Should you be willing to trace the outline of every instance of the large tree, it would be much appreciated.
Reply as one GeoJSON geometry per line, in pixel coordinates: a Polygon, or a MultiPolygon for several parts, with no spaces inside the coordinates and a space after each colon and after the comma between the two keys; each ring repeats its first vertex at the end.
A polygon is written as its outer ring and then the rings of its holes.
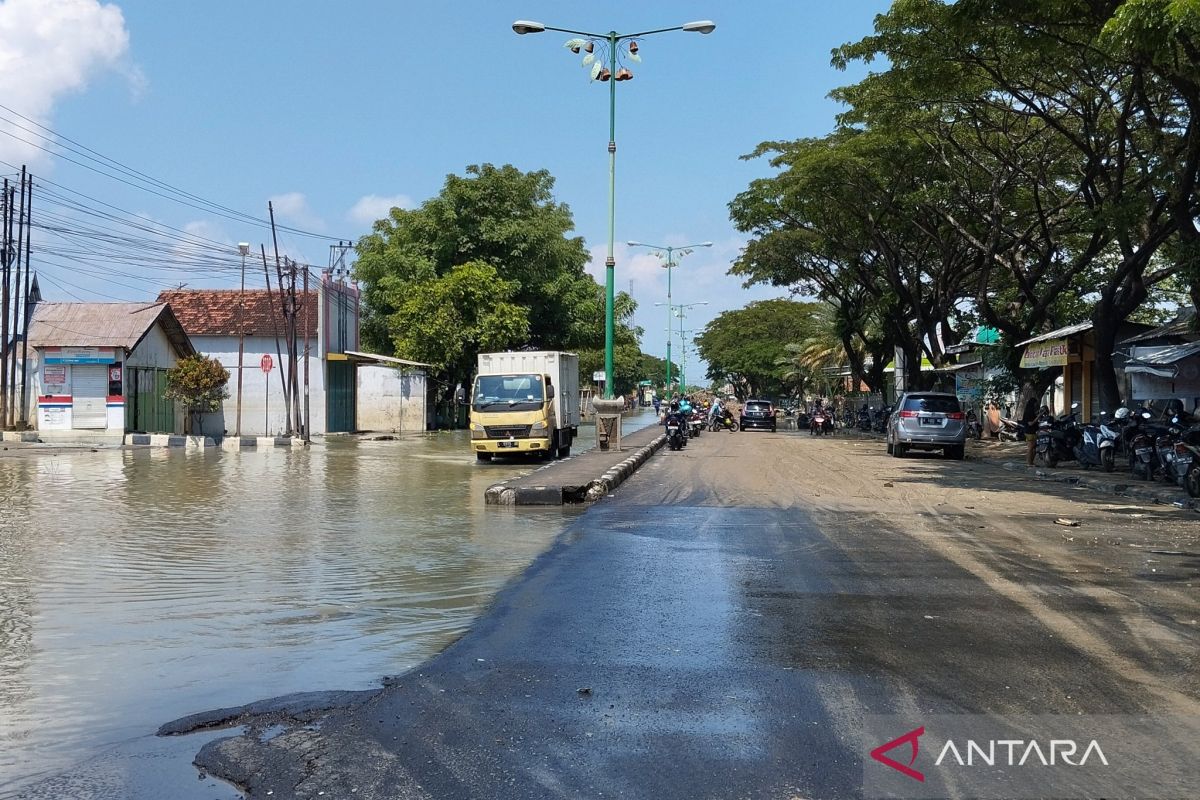
{"type": "MultiPolygon", "coordinates": [[[[440,193],[413,210],[395,208],[358,242],[357,278],[362,282],[365,309],[362,327],[364,344],[374,350],[435,364],[438,383],[447,388],[471,378],[477,353],[493,349],[558,349],[578,351],[584,365],[604,346],[604,289],[583,270],[589,257],[582,238],[571,235],[575,226],[569,208],[553,198],[554,180],[546,170],[523,172],[510,165],[499,167],[486,164],[466,167],[465,175],[449,175],[440,193]]],[[[617,300],[618,390],[638,380],[639,332],[630,326],[635,305],[624,292],[617,300]]]]}
{"type": "Polygon", "coordinates": [[[700,355],[708,364],[708,379],[731,383],[740,399],[751,396],[779,396],[787,390],[778,360],[787,356],[787,344],[807,339],[820,332],[820,321],[823,311],[821,304],[781,299],[753,302],[740,309],[723,312],[710,322],[695,340],[700,355]]]}

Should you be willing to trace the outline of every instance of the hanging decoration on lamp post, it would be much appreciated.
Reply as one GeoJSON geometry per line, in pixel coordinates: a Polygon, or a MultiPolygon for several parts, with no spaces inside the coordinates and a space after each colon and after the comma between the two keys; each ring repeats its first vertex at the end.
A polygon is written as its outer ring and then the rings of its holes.
{"type": "Polygon", "coordinates": [[[582,66],[589,69],[590,80],[605,82],[611,80],[626,81],[633,79],[633,72],[625,64],[626,60],[640,64],[639,46],[636,40],[619,40],[614,48],[608,39],[596,38],[574,38],[567,41],[563,46],[575,54],[583,53],[582,66]]]}

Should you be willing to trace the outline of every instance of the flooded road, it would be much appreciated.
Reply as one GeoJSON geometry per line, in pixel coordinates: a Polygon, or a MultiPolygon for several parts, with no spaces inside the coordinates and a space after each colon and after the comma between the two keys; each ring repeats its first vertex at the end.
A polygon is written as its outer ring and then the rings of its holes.
{"type": "MultiPolygon", "coordinates": [[[[537,466],[529,462],[476,464],[464,430],[388,441],[330,440],[306,450],[188,453],[160,450],[43,453],[0,459],[0,797],[43,796],[35,788],[48,777],[107,763],[105,754],[133,752],[162,722],[193,712],[300,691],[369,688],[416,665],[461,635],[496,590],[540,553],[580,509],[503,509],[484,507],[485,487],[537,466]]],[[[199,745],[194,736],[172,746],[186,758],[169,768],[196,785],[196,797],[224,797],[187,766],[199,745]]],[[[651,419],[641,414],[625,423],[637,428],[651,419]]],[[[576,448],[590,447],[588,427],[576,448]]],[[[114,796],[135,796],[128,786],[114,796]]]]}

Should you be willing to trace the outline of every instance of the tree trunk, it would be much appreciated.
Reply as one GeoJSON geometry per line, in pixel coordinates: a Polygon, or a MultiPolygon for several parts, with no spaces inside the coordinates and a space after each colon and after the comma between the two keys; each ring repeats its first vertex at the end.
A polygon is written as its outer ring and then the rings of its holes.
{"type": "MultiPolygon", "coordinates": [[[[1112,413],[1121,405],[1120,389],[1115,372],[1114,360],[1112,355],[1116,348],[1119,320],[1111,317],[1095,319],[1093,330],[1095,341],[1095,360],[1093,371],[1097,385],[1100,409],[1112,413]]],[[[1082,409],[1086,418],[1091,409],[1082,409]]]]}

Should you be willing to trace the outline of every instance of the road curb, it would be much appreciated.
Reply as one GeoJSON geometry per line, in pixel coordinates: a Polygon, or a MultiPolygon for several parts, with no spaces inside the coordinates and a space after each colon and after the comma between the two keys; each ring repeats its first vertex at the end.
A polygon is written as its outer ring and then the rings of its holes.
{"type": "Polygon", "coordinates": [[[1083,474],[1046,469],[1017,462],[1008,461],[1001,463],[993,460],[974,458],[974,462],[1013,472],[1024,473],[1042,480],[1048,480],[1082,487],[1105,494],[1122,496],[1163,505],[1170,505],[1181,508],[1197,509],[1196,501],[1185,497],[1180,500],[1180,492],[1147,488],[1133,483],[1113,482],[1092,479],[1083,474]]]}
{"type": "Polygon", "coordinates": [[[509,506],[518,505],[561,505],[580,502],[593,502],[605,496],[631,475],[647,460],[665,444],[666,434],[660,434],[649,443],[634,451],[631,455],[607,469],[598,477],[589,480],[582,485],[557,485],[549,482],[544,485],[514,487],[504,483],[494,485],[485,490],[485,504],[509,506]]]}

